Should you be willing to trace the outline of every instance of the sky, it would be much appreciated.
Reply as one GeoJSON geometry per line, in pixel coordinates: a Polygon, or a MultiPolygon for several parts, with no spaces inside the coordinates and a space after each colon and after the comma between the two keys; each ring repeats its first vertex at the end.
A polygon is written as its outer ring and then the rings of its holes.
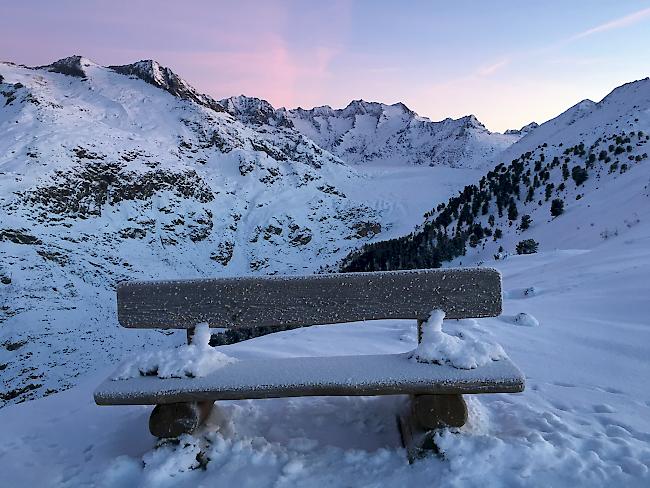
{"type": "Polygon", "coordinates": [[[548,120],[584,98],[598,101],[618,85],[650,76],[650,1],[548,0],[540,2],[510,1],[480,1],[288,0],[268,1],[172,0],[57,0],[3,2],[0,19],[0,60],[40,66],[77,53],[103,65],[126,64],[142,59],[154,59],[173,70],[195,87],[217,99],[242,94],[266,99],[277,107],[345,106],[354,99],[391,103],[402,102],[422,116],[435,120],[474,114],[492,131],[518,128],[530,122],[548,120]]]}

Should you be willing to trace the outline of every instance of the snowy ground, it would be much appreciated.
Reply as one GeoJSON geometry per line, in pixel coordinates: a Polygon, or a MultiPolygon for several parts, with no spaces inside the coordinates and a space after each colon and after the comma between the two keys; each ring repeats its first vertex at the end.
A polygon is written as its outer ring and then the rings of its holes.
{"type": "Polygon", "coordinates": [[[384,240],[408,234],[423,222],[423,214],[431,209],[432,201],[445,201],[456,194],[466,185],[472,184],[483,175],[484,170],[472,168],[452,168],[444,166],[426,167],[383,166],[379,165],[355,168],[362,178],[362,184],[354,179],[340,181],[337,184],[350,199],[361,202],[365,205],[381,213],[387,228],[375,240],[384,240]]]}
{"type": "MultiPolygon", "coordinates": [[[[650,482],[650,392],[647,387],[650,362],[646,344],[650,343],[650,284],[650,234],[638,225],[622,236],[609,239],[590,250],[560,250],[511,258],[497,262],[504,275],[505,309],[501,318],[479,320],[480,326],[494,335],[515,363],[527,374],[527,387],[525,393],[469,396],[470,422],[460,433],[443,432],[439,440],[447,460],[431,457],[409,466],[399,440],[394,417],[404,397],[310,398],[222,402],[205,434],[183,438],[178,445],[157,446],[147,431],[148,407],[95,407],[92,390],[111,370],[111,365],[100,366],[71,390],[1,410],[0,471],[7,486],[208,486],[404,486],[434,481],[441,486],[648,486],[650,482]],[[512,317],[525,311],[540,321],[537,327],[516,326],[512,317]]],[[[414,323],[379,321],[289,331],[222,348],[226,353],[239,358],[396,352],[412,349],[415,343],[414,323]]]]}

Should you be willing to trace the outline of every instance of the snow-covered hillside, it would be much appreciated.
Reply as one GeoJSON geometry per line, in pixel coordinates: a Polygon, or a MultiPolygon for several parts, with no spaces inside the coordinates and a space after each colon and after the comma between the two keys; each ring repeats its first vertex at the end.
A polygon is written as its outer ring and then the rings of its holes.
{"type": "Polygon", "coordinates": [[[547,122],[504,152],[500,159],[506,164],[517,157],[526,167],[522,177],[521,198],[517,200],[517,218],[512,223],[508,217],[508,206],[504,205],[504,218],[498,217],[498,208],[490,207],[490,213],[495,213],[495,226],[503,230],[503,239],[488,239],[474,248],[468,247],[468,256],[459,258],[456,262],[488,261],[503,248],[505,253],[514,254],[517,242],[526,239],[538,241],[540,250],[593,248],[609,238],[625,234],[632,228],[650,219],[650,79],[646,78],[617,88],[600,102],[582,101],[559,116],[547,122]],[[551,204],[556,198],[563,202],[563,213],[558,216],[551,215],[551,204]],[[531,215],[531,224],[526,230],[522,230],[521,219],[523,215],[531,215]]]}
{"type": "Polygon", "coordinates": [[[413,234],[391,241],[375,243],[347,258],[344,264],[346,270],[390,269],[439,265],[443,262],[462,263],[490,262],[516,252],[517,243],[531,238],[539,244],[539,251],[560,248],[591,248],[611,236],[623,234],[644,219],[650,218],[650,162],[650,79],[644,79],[615,89],[599,103],[584,101],[542,125],[503,152],[499,158],[501,162],[474,184],[466,187],[448,202],[438,202],[413,234]]]}
{"type": "Polygon", "coordinates": [[[264,124],[279,127],[293,127],[320,146],[350,163],[368,163],[374,165],[411,165],[464,167],[473,168],[488,164],[504,149],[519,139],[523,134],[533,130],[534,126],[526,126],[520,131],[511,131],[507,134],[491,133],[472,114],[455,120],[450,118],[437,122],[421,117],[401,103],[391,105],[355,100],[343,109],[333,109],[327,105],[310,109],[275,109],[266,101],[254,98],[240,96],[222,100],[221,104],[234,116],[247,123],[264,124]]]}
{"type": "MultiPolygon", "coordinates": [[[[650,79],[619,87],[600,102],[583,101],[551,121],[502,134],[491,134],[472,116],[432,123],[402,106],[353,101],[346,109],[278,110],[263,100],[242,96],[216,101],[153,60],[105,68],[79,56],[36,68],[0,63],[0,426],[0,469],[7,486],[196,486],[200,483],[245,486],[400,486],[436,482],[443,486],[649,486],[650,478],[650,394],[645,386],[650,370],[650,284],[650,79]],[[469,396],[470,422],[459,431],[442,430],[437,440],[445,458],[430,457],[408,466],[394,420],[404,397],[308,398],[221,402],[201,434],[158,445],[146,430],[149,407],[96,407],[91,391],[126,355],[184,342],[184,333],[126,330],[116,324],[114,283],[119,280],[277,273],[309,273],[336,267],[347,254],[366,244],[343,262],[349,270],[441,265],[491,265],[503,271],[505,307],[502,317],[444,325],[470,327],[497,340],[528,377],[525,393],[469,396]]],[[[235,358],[387,353],[414,349],[416,342],[415,324],[398,320],[290,330],[218,349],[235,358]]]]}
{"type": "MultiPolygon", "coordinates": [[[[430,484],[432,479],[441,487],[524,487],[573,486],[642,488],[650,485],[650,392],[645,384],[650,369],[647,348],[650,338],[648,301],[650,265],[650,227],[647,221],[631,230],[625,238],[612,239],[591,250],[560,250],[515,257],[495,263],[502,272],[505,292],[504,313],[500,318],[478,320],[476,327],[495,338],[527,376],[526,390],[520,394],[467,395],[471,420],[459,431],[444,430],[437,438],[446,458],[429,457],[409,466],[394,419],[406,397],[323,397],[219,402],[203,433],[158,446],[146,429],[150,407],[96,407],[91,391],[115,368],[109,366],[85,377],[78,387],[49,397],[0,409],[3,440],[0,444],[0,464],[6,486],[112,486],[175,487],[208,485],[254,487],[332,486],[393,487],[430,484]],[[520,327],[511,320],[520,312],[528,312],[540,322],[538,327],[520,327]]],[[[379,321],[309,328],[283,332],[220,348],[230,356],[241,358],[401,352],[416,347],[416,325],[409,321],[379,321]]],[[[182,344],[183,336],[167,337],[166,344],[182,344]]],[[[149,330],[145,340],[152,341],[157,333],[149,330]]]]}
{"type": "Polygon", "coordinates": [[[97,360],[97,355],[112,358],[114,346],[114,301],[110,291],[117,280],[138,277],[186,277],[200,275],[311,272],[344,251],[390,227],[376,210],[345,195],[337,186],[352,180],[362,186],[364,178],[296,131],[285,128],[258,130],[233,119],[214,101],[197,93],[177,76],[152,61],[110,69],[77,57],[37,69],[1,63],[0,154],[0,295],[2,403],[58,390],[75,382],[74,377],[97,360]]]}
{"type": "Polygon", "coordinates": [[[144,61],[124,66],[102,67],[77,55],[38,69],[0,63],[0,325],[0,376],[3,388],[0,405],[50,394],[75,384],[78,374],[99,361],[113,361],[139,343],[138,335],[127,334],[116,324],[113,287],[116,281],[136,278],[213,276],[258,273],[310,273],[335,261],[360,244],[381,235],[394,236],[408,231],[421,217],[432,194],[445,198],[477,177],[473,170],[452,170],[446,167],[426,168],[408,174],[389,168],[368,174],[354,170],[291,127],[233,119],[221,105],[154,61],[144,61]],[[407,198],[393,187],[396,182],[420,190],[416,198],[407,198]]]}

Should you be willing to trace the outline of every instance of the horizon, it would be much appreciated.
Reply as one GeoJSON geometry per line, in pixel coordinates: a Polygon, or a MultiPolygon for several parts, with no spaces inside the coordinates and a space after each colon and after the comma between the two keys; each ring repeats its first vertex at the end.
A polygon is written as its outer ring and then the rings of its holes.
{"type": "Polygon", "coordinates": [[[650,37],[650,8],[646,2],[630,1],[619,3],[577,1],[567,6],[557,1],[536,7],[506,1],[500,9],[463,2],[452,5],[416,2],[400,8],[383,2],[351,2],[342,0],[323,5],[308,5],[289,0],[266,5],[248,1],[234,5],[200,1],[181,11],[171,2],[142,1],[134,5],[96,2],[82,4],[69,0],[52,4],[40,1],[5,7],[4,24],[0,26],[0,59],[30,66],[45,65],[78,52],[102,66],[132,63],[141,59],[153,59],[173,70],[198,90],[218,100],[241,94],[266,100],[277,108],[345,107],[355,99],[389,104],[402,103],[421,116],[435,121],[474,115],[491,131],[500,132],[550,120],[584,99],[599,101],[619,85],[648,77],[647,67],[638,66],[650,37]]]}
{"type": "MultiPolygon", "coordinates": [[[[399,101],[392,103],[386,103],[380,100],[355,99],[349,101],[345,104],[337,106],[332,106],[327,104],[323,104],[310,106],[296,106],[292,107],[271,105],[274,109],[297,110],[302,109],[307,110],[324,107],[328,107],[334,110],[343,110],[355,102],[363,102],[373,104],[382,104],[388,106],[403,105],[408,109],[416,113],[417,116],[426,118],[434,122],[440,122],[452,118],[454,121],[465,117],[474,116],[492,132],[502,133],[510,129],[519,130],[531,123],[537,123],[541,125],[557,117],[568,110],[585,101],[589,101],[598,103],[608,96],[611,92],[620,87],[627,84],[645,80],[650,77],[646,77],[627,81],[619,85],[613,87],[600,98],[595,100],[584,98],[568,106],[548,119],[539,121],[533,120],[519,127],[510,127],[501,131],[492,130],[479,118],[474,113],[469,113],[455,117],[445,116],[441,118],[433,119],[417,112],[417,111],[403,102],[399,101]]],[[[90,57],[77,53],[57,59],[51,61],[46,64],[30,66],[25,65],[26,68],[32,69],[36,69],[44,67],[66,58],[78,56],[104,68],[108,68],[114,64],[106,65],[98,63],[90,57]]],[[[192,82],[182,75],[171,68],[157,61],[156,59],[149,58],[147,59],[139,59],[127,64],[133,64],[144,61],[152,61],[158,63],[161,67],[171,69],[177,75],[192,86],[194,86],[192,82]]],[[[248,95],[244,93],[236,94],[218,98],[214,97],[217,102],[230,98],[242,97],[251,98],[256,98],[271,103],[267,100],[253,95],[248,95]]],[[[18,65],[24,65],[15,61],[0,59],[0,63],[12,63],[18,65]]],[[[204,94],[212,96],[209,92],[204,94]]]]}

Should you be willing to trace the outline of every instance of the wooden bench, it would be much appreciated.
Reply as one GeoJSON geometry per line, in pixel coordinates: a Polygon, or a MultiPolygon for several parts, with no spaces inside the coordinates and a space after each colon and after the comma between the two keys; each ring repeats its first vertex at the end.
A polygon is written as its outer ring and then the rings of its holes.
{"type": "MultiPolygon", "coordinates": [[[[206,322],[212,327],[231,328],[278,326],[303,326],[383,319],[417,319],[419,331],[433,309],[443,309],[448,319],[489,317],[500,315],[502,306],[501,277],[497,270],[486,268],[471,268],[292,276],[280,276],[121,283],[117,288],[118,320],[123,327],[137,328],[186,329],[190,341],[196,324],[206,322]]],[[[417,362],[402,354],[325,357],[263,358],[234,362],[205,377],[164,379],[146,376],[116,381],[107,378],[94,393],[98,405],[156,404],[149,421],[152,434],[159,437],[173,437],[194,431],[207,416],[215,400],[255,399],[281,397],[346,395],[411,395],[411,413],[401,416],[401,433],[411,453],[432,442],[428,432],[442,426],[463,426],[468,416],[461,394],[520,392],[524,387],[524,376],[509,359],[502,359],[475,369],[458,369],[451,366],[417,362]]]]}

